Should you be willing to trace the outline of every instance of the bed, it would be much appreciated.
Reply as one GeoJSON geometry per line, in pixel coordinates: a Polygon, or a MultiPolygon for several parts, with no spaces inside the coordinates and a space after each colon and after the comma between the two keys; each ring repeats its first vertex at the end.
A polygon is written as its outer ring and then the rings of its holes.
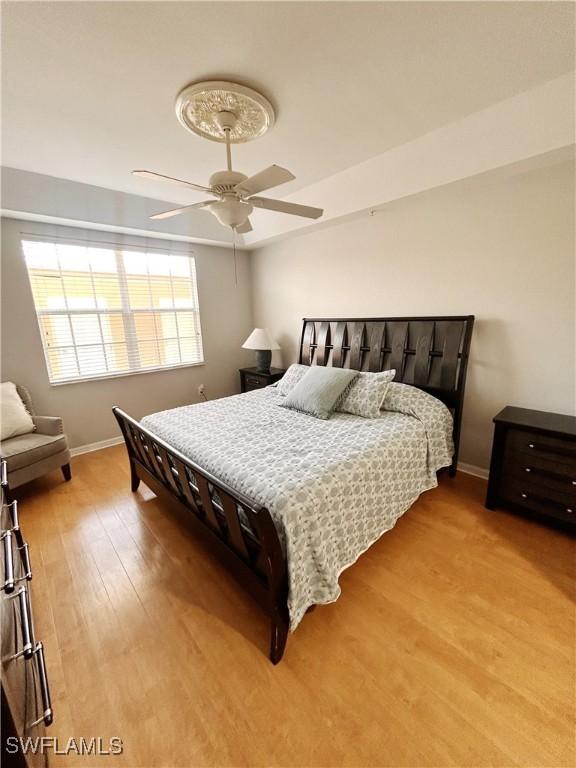
{"type": "Polygon", "coordinates": [[[335,601],[340,593],[338,577],[409,508],[422,492],[436,486],[436,472],[445,467],[452,476],[456,471],[466,370],[474,317],[450,317],[345,319],[304,319],[299,348],[299,364],[354,368],[376,372],[396,368],[395,382],[413,385],[426,407],[382,411],[380,418],[368,419],[336,412],[326,421],[278,407],[283,397],[275,386],[221,399],[153,414],[138,422],[115,406],[114,410],[126,443],[134,492],[142,479],[157,495],[168,494],[187,511],[190,523],[271,616],[270,660],[276,664],[282,657],[288,636],[311,606],[335,601]]]}

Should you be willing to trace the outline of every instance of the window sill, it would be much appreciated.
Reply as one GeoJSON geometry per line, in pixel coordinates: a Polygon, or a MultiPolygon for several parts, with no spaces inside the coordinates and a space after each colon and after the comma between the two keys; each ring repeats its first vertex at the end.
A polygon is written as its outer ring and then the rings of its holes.
{"type": "Polygon", "coordinates": [[[58,387],[73,384],[101,381],[139,375],[196,367],[205,366],[205,360],[193,363],[179,364],[171,366],[158,366],[158,367],[127,371],[123,372],[81,377],[59,381],[50,382],[50,387],[58,387]]]}

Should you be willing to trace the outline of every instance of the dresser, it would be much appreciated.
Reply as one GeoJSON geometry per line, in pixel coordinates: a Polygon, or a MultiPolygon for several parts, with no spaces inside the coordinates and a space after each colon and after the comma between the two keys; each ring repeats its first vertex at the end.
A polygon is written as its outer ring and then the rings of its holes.
{"type": "Polygon", "coordinates": [[[554,521],[572,526],[576,525],[576,417],[508,406],[494,418],[495,426],[486,504],[486,508],[493,509],[500,506],[535,516],[543,520],[554,521]]]}
{"type": "Polygon", "coordinates": [[[3,765],[36,768],[46,765],[47,754],[38,748],[40,742],[35,742],[36,750],[31,747],[25,756],[18,748],[18,740],[39,739],[45,735],[45,727],[52,723],[53,716],[45,664],[43,644],[35,636],[33,618],[31,590],[32,572],[28,546],[21,532],[17,500],[8,504],[4,495],[5,477],[5,463],[1,462],[0,469],[3,475],[2,480],[0,551],[2,587],[0,593],[0,616],[2,733],[0,761],[3,765]]]}
{"type": "Polygon", "coordinates": [[[241,388],[241,392],[245,392],[256,389],[268,386],[274,383],[283,377],[286,369],[271,368],[269,372],[262,373],[255,367],[239,369],[241,388]]]}

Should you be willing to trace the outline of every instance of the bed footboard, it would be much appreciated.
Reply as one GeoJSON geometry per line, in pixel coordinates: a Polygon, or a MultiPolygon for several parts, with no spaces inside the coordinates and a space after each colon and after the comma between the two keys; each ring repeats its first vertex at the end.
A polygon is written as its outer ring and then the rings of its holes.
{"type": "Polygon", "coordinates": [[[275,664],[281,660],[286,645],[289,623],[287,603],[288,585],[286,559],[269,511],[233,489],[159,438],[119,408],[114,406],[113,412],[119,424],[127,449],[131,475],[131,488],[135,493],[141,480],[158,494],[167,494],[186,511],[191,525],[248,591],[254,596],[270,616],[271,628],[270,659],[275,664]]]}

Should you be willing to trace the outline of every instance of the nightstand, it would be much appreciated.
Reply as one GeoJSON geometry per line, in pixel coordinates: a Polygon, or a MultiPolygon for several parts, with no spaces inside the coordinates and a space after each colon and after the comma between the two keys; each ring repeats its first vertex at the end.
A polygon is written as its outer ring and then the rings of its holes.
{"type": "Polygon", "coordinates": [[[244,392],[265,387],[278,381],[286,373],[285,369],[271,368],[269,373],[265,373],[259,372],[255,367],[239,369],[241,386],[241,392],[244,392]]]}
{"type": "Polygon", "coordinates": [[[544,519],[576,525],[576,417],[507,406],[494,419],[495,427],[486,505],[490,509],[501,506],[544,519]]]}

